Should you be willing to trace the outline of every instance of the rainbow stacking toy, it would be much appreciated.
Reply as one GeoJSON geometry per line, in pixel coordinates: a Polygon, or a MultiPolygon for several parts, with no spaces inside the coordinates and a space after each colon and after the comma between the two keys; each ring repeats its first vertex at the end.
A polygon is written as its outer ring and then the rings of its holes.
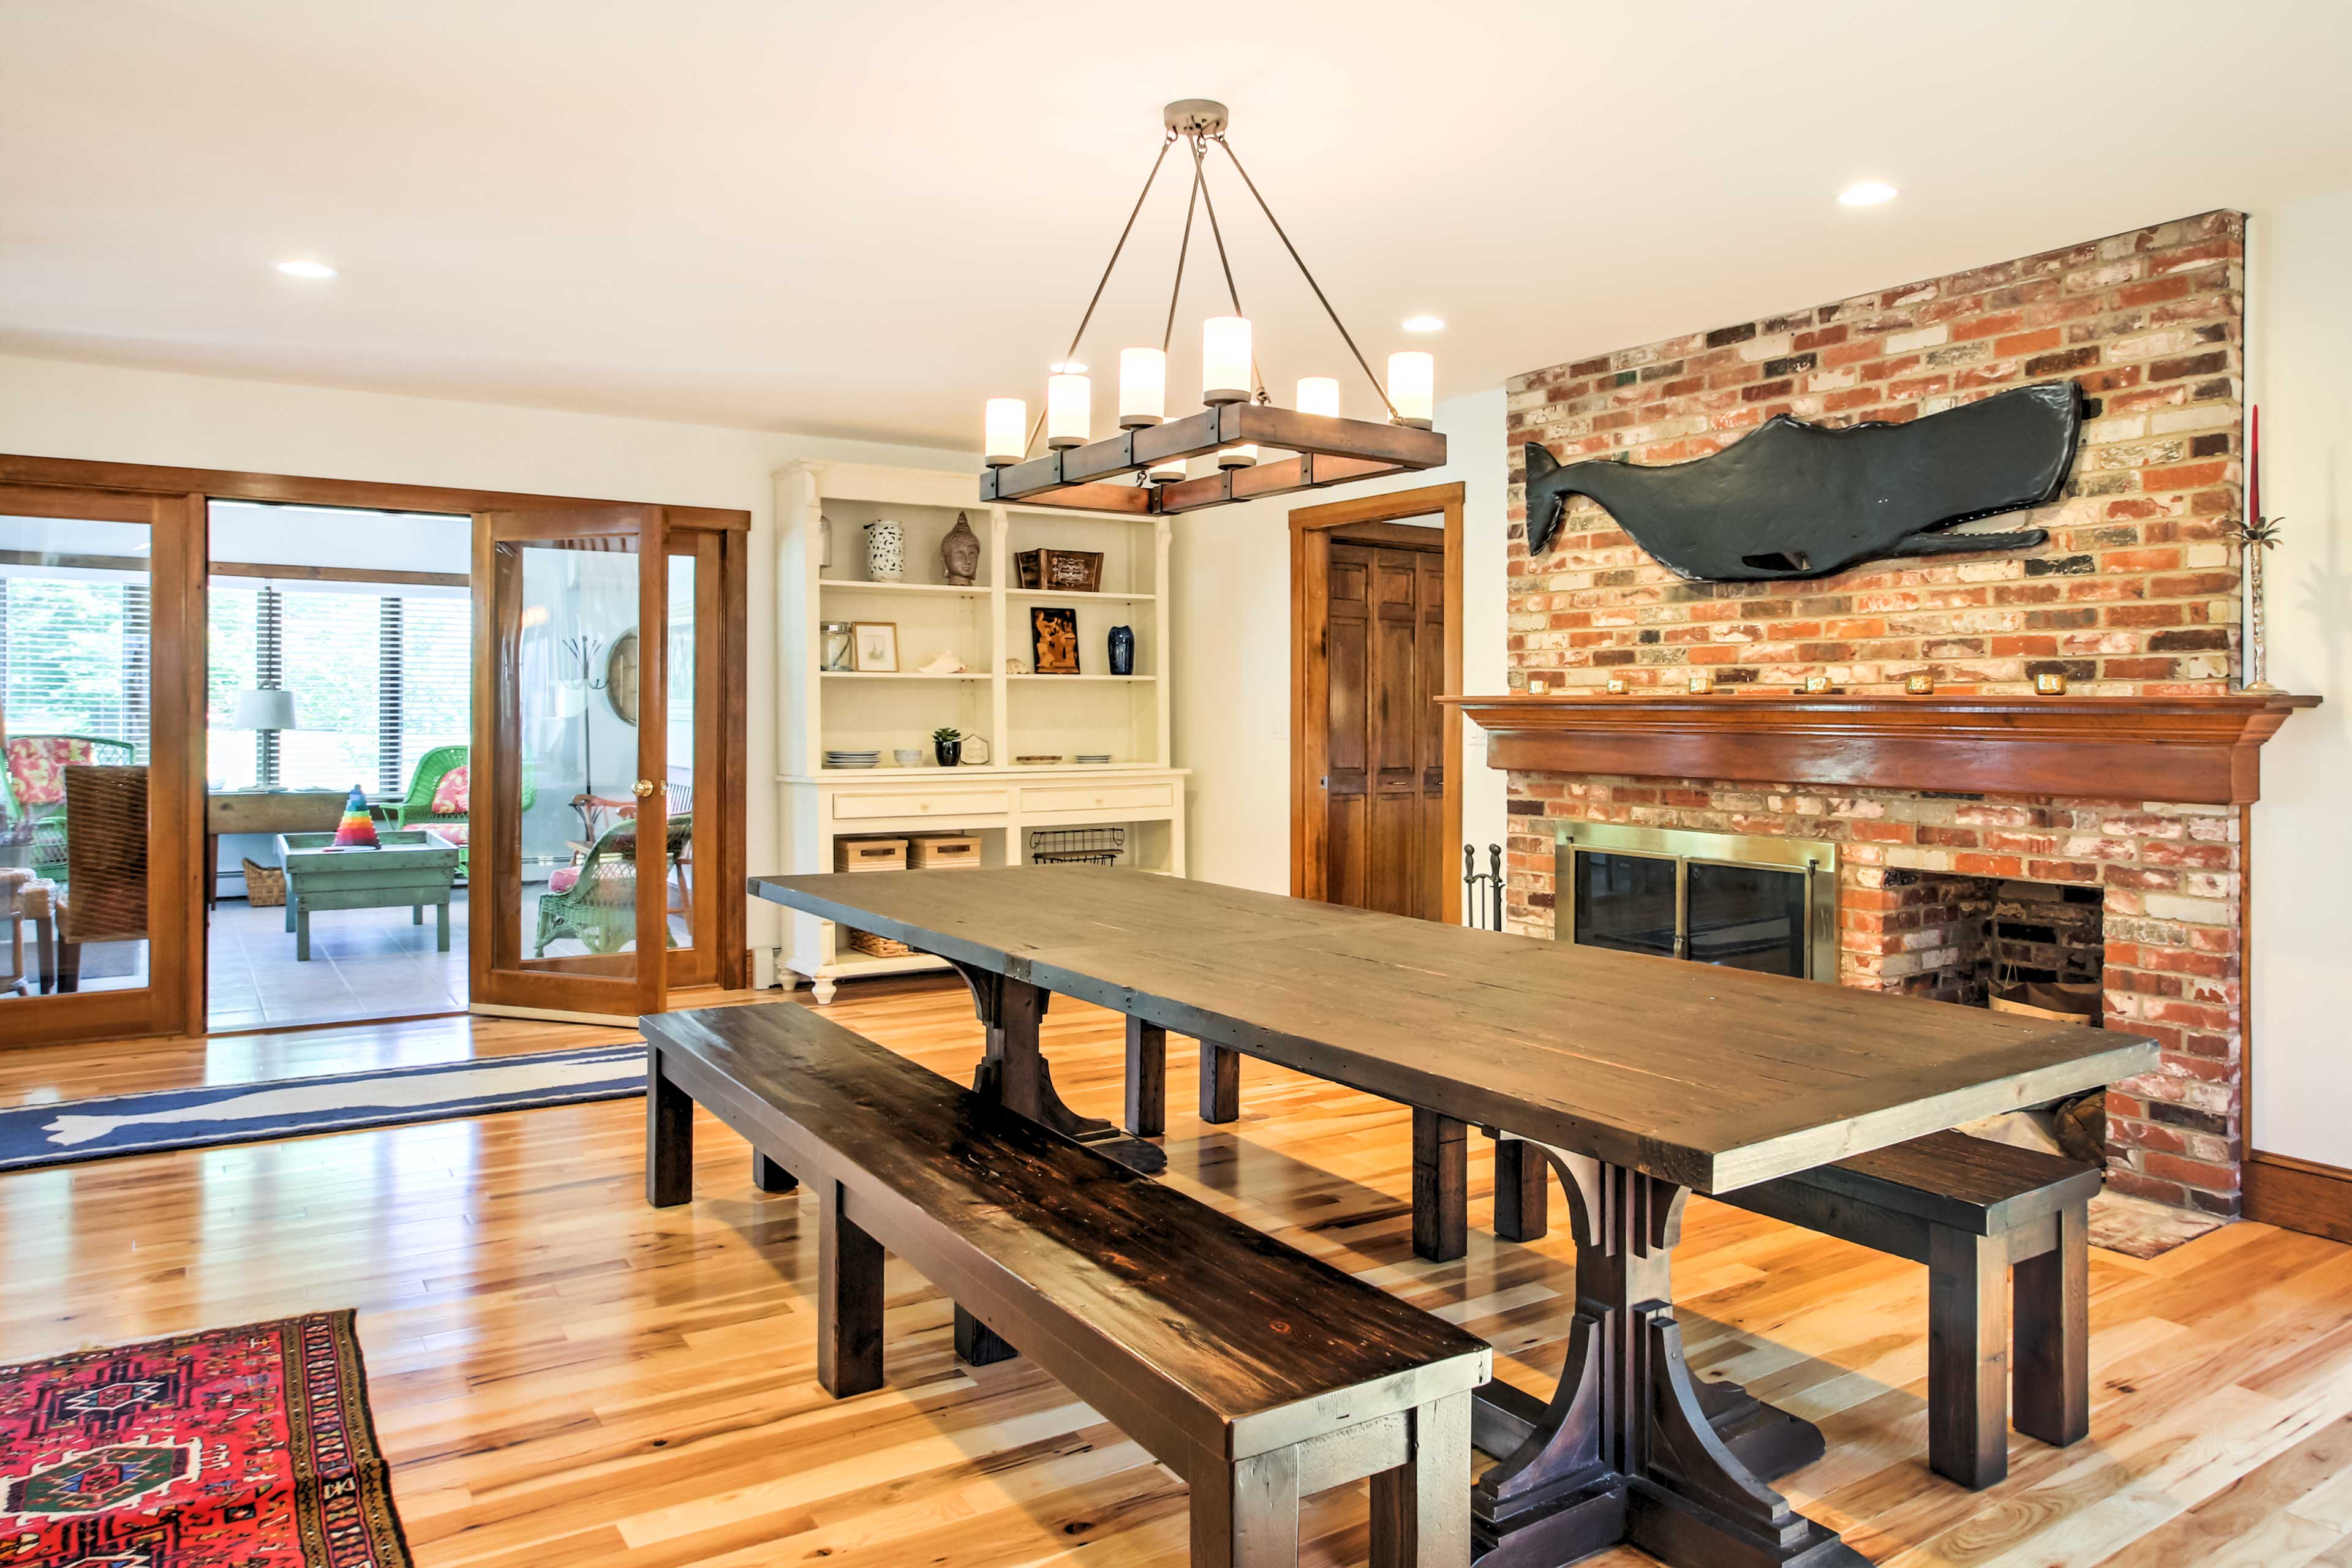
{"type": "Polygon", "coordinates": [[[332,847],[338,849],[375,848],[380,847],[373,821],[362,788],[353,786],[335,833],[332,847]]]}

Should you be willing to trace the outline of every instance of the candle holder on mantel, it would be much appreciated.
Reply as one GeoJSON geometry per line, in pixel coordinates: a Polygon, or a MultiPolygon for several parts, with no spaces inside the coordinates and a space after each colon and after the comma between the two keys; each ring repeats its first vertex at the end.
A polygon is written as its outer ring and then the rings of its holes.
{"type": "Polygon", "coordinates": [[[2264,599],[2263,552],[2277,546],[2280,521],[2256,516],[2231,531],[2231,536],[2241,544],[2242,615],[2244,623],[2242,653],[2242,690],[2250,693],[2271,694],[2280,689],[2266,679],[2266,621],[2264,599]]]}

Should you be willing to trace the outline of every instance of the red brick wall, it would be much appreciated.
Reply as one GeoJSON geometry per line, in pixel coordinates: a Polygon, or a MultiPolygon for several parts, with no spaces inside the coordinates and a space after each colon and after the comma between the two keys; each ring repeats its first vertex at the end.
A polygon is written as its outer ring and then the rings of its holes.
{"type": "MultiPolygon", "coordinates": [[[[2196,692],[2227,685],[2234,661],[2238,578],[2225,531],[2234,521],[2240,486],[2242,217],[2217,212],[2039,256],[1535,372],[1509,383],[1512,500],[1509,665],[1514,688],[1539,670],[1556,689],[1606,682],[1683,686],[1694,666],[1727,686],[1788,687],[1822,672],[1848,689],[1898,689],[1909,672],[1931,670],[1943,691],[2025,691],[2039,670],[2064,669],[2077,693],[2196,692]],[[1678,462],[1717,449],[1775,412],[1826,422],[1906,420],[2000,388],[2064,376],[2079,381],[2090,404],[2082,457],[2060,501],[1977,526],[2048,528],[2050,543],[2033,552],[1876,564],[1811,584],[1687,584],[1655,563],[1593,503],[1578,500],[1543,562],[1526,557],[1520,442],[1538,439],[1564,461],[1623,452],[1638,462],[1678,462]]],[[[1573,818],[1827,839],[1841,845],[1841,981],[1867,988],[1957,995],[1956,931],[1977,914],[1951,878],[2013,879],[2101,889],[2107,1023],[2158,1040],[2160,1068],[2110,1093],[2110,1184],[2147,1197],[2236,1214],[2242,1147],[2242,817],[2236,808],[1743,784],[1511,773],[1508,914],[1515,930],[1550,934],[1555,823],[1573,818]]]]}
{"type": "Polygon", "coordinates": [[[2063,668],[2080,691],[2190,691],[2228,679],[2235,655],[2237,575],[2225,534],[2239,503],[2242,346],[2242,215],[2216,212],[2060,250],[1533,372],[1507,383],[1511,491],[1509,646],[1515,687],[1529,669],[1549,672],[1552,686],[1685,683],[1689,666],[1706,666],[1719,683],[1786,688],[1821,672],[1851,689],[1898,689],[1908,673],[1928,670],[1949,690],[2023,691],[2038,671],[2063,668]],[[1638,463],[1680,462],[1717,450],[1775,413],[1828,424],[1908,420],[2012,386],[2071,376],[2084,387],[2089,413],[2075,472],[2060,501],[1972,526],[2047,528],[2050,542],[2032,552],[1875,563],[1811,583],[1710,584],[1684,582],[1649,558],[1594,502],[1577,499],[1542,562],[1526,558],[1522,443],[1537,440],[1566,462],[1624,453],[1638,463]]]}

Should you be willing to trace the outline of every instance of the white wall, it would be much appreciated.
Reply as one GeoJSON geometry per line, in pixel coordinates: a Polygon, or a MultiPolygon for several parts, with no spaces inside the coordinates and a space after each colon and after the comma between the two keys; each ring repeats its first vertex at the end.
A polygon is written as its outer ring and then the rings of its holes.
{"type": "MultiPolygon", "coordinates": [[[[774,549],[771,473],[793,458],[822,458],[978,472],[977,455],[790,435],[0,356],[0,452],[740,509],[752,516],[748,607],[753,644],[749,679],[749,861],[755,870],[776,857],[774,668],[774,549]]],[[[768,948],[778,940],[777,910],[754,902],[749,935],[765,983],[768,948]]]]}
{"type": "Polygon", "coordinates": [[[2345,379],[2352,361],[2352,191],[2258,214],[2252,230],[2252,400],[2262,407],[2262,510],[2282,522],[2282,542],[2267,560],[2270,679],[2285,690],[2323,695],[2323,707],[2292,716],[2263,752],[2263,800],[2252,811],[2252,1145],[2264,1151],[2352,1168],[2352,391],[2345,379]]]}
{"type": "MultiPolygon", "coordinates": [[[[1500,387],[1438,404],[1434,425],[1449,437],[1447,466],[1325,495],[1301,494],[1188,514],[1174,521],[1171,557],[1174,763],[1192,769],[1188,840],[1189,871],[1198,879],[1278,892],[1289,890],[1290,658],[1288,511],[1322,501],[1460,480],[1465,484],[1465,676],[1471,692],[1497,692],[1504,688],[1505,506],[1504,394],[1500,387]]],[[[1504,777],[1486,766],[1485,731],[1470,725],[1465,735],[1464,837],[1479,845],[1503,841],[1504,777]]]]}

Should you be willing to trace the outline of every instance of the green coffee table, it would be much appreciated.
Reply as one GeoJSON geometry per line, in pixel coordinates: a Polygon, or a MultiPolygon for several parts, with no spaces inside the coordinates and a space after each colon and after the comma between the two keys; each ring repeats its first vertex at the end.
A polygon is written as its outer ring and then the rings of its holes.
{"type": "Polygon", "coordinates": [[[310,917],[315,910],[412,906],[413,923],[422,925],[424,907],[433,904],[437,911],[436,950],[446,953],[450,948],[450,901],[461,852],[458,847],[426,830],[379,830],[379,848],[333,850],[333,833],[287,833],[276,837],[287,879],[286,928],[296,935],[297,961],[310,959],[310,917]]]}

